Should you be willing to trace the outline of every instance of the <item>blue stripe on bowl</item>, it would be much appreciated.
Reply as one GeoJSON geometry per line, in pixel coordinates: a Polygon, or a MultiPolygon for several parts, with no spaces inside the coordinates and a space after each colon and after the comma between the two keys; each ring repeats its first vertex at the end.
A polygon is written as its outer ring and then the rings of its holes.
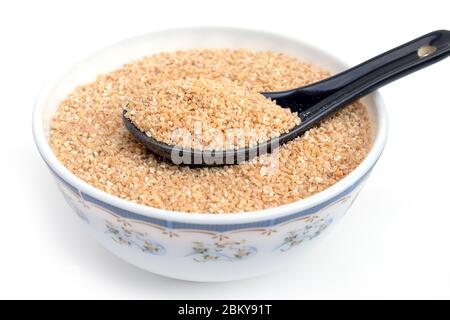
{"type": "Polygon", "coordinates": [[[53,170],[49,167],[50,170],[59,181],[76,193],[80,193],[85,201],[90,202],[124,218],[126,218],[149,223],[170,229],[179,229],[200,230],[218,232],[234,231],[235,230],[253,228],[263,228],[275,226],[284,222],[315,213],[349,194],[364,181],[371,171],[373,167],[373,165],[358,181],[342,192],[334,197],[326,201],[308,209],[274,219],[256,222],[237,224],[230,224],[226,225],[222,224],[196,224],[179,222],[160,219],[139,214],[116,207],[91,196],[87,193],[81,192],[62,178],[53,170]]]}

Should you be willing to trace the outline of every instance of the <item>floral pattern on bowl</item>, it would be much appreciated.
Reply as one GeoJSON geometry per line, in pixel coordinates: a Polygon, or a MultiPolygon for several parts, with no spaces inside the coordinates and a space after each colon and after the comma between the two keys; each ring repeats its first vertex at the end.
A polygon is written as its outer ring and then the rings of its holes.
{"type": "Polygon", "coordinates": [[[139,232],[134,231],[131,227],[131,224],[125,220],[121,220],[122,224],[119,226],[114,224],[110,221],[105,221],[107,230],[105,232],[111,235],[112,240],[120,244],[126,245],[130,247],[135,247],[139,249],[143,252],[148,253],[155,255],[161,255],[165,254],[166,250],[162,245],[157,242],[150,239],[147,233],[139,232]]]}
{"type": "Polygon", "coordinates": [[[294,230],[287,233],[281,246],[277,248],[279,251],[284,252],[289,250],[296,246],[300,245],[302,242],[311,240],[319,235],[333,222],[333,218],[319,218],[316,216],[311,216],[312,223],[305,225],[303,228],[294,230]]]}
{"type": "Polygon", "coordinates": [[[194,242],[192,248],[193,252],[187,256],[192,256],[194,260],[198,262],[219,261],[236,261],[243,260],[252,256],[258,251],[255,247],[245,245],[245,240],[242,241],[223,241],[210,243],[206,243],[198,241],[194,242]]]}

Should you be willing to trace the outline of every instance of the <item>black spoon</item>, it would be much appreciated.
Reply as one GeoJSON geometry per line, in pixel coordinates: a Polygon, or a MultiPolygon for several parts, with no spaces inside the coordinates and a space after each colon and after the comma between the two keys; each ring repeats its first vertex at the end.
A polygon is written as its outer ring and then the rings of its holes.
{"type": "Polygon", "coordinates": [[[329,115],[355,100],[391,82],[443,59],[450,55],[450,30],[440,30],[432,32],[386,52],[343,72],[318,82],[291,90],[279,92],[264,92],[263,95],[276,101],[281,107],[290,108],[293,112],[297,112],[302,122],[285,134],[254,146],[235,150],[200,150],[170,145],[150,137],[143,132],[123,114],[123,120],[126,127],[134,137],[150,151],[176,164],[183,164],[199,166],[214,166],[228,164],[236,164],[253,158],[273,150],[281,144],[285,143],[297,137],[329,115]]]}

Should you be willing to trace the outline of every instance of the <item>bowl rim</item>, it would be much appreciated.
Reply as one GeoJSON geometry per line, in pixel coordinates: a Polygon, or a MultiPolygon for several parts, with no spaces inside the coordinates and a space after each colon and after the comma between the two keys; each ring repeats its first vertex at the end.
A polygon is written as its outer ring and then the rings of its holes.
{"type": "Polygon", "coordinates": [[[152,35],[156,36],[166,33],[191,31],[190,32],[202,31],[250,33],[296,43],[309,50],[318,52],[343,66],[348,66],[344,61],[315,46],[301,40],[268,31],[243,28],[206,26],[199,27],[175,28],[144,33],[133,37],[120,40],[96,51],[72,64],[62,72],[58,73],[45,82],[36,99],[32,116],[32,128],[34,140],[37,148],[44,161],[54,173],[78,190],[115,207],[141,215],[157,219],[197,224],[238,224],[270,220],[306,210],[335,197],[355,184],[372,169],[380,156],[387,141],[388,121],[384,102],[377,90],[371,94],[377,116],[376,130],[371,148],[363,161],[345,177],[330,187],[309,197],[279,206],[260,210],[232,213],[192,213],[180,211],[171,211],[138,204],[107,193],[87,183],[75,175],[58,160],[50,147],[45,135],[42,118],[45,104],[47,97],[62,76],[68,73],[73,67],[92,56],[116,45],[152,35]]]}

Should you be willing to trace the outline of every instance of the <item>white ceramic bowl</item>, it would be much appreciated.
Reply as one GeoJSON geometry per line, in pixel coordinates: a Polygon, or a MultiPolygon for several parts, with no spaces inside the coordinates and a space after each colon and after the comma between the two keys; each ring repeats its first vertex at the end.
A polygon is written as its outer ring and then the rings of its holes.
{"type": "Polygon", "coordinates": [[[89,228],[98,240],[109,250],[126,261],[151,272],[174,278],[197,281],[224,281],[250,277],[269,272],[316,241],[311,241],[342,217],[351,205],[383,150],[387,135],[387,118],[382,100],[377,92],[363,99],[369,110],[374,130],[374,140],[372,148],[364,161],[349,175],[331,187],[309,198],[274,208],[253,212],[215,215],[165,211],[132,203],[106,193],[89,185],[74,175],[57,160],[48,143],[50,121],[59,104],[75,86],[94,80],[96,75],[119,68],[125,62],[157,52],[193,48],[243,48],[280,51],[335,72],[346,68],[339,60],[320,50],[293,39],[265,32],[226,28],[189,28],[150,33],[120,42],[97,52],[76,64],[44,89],[37,100],[33,116],[33,132],[38,150],[55,178],[59,187],[68,203],[89,228]]]}

